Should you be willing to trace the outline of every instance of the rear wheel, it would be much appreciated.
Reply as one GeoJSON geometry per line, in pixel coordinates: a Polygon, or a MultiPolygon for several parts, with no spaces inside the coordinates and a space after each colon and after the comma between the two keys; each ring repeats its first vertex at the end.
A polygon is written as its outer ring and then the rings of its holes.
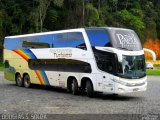
{"type": "Polygon", "coordinates": [[[31,84],[30,78],[28,74],[26,74],[23,79],[24,79],[24,85],[27,89],[28,88],[32,85],[31,84]]]}
{"type": "Polygon", "coordinates": [[[73,95],[77,95],[78,93],[78,84],[76,79],[73,79],[71,85],[72,93],[73,95]]]}
{"type": "Polygon", "coordinates": [[[89,97],[93,97],[93,92],[94,94],[92,82],[88,80],[86,83],[86,88],[87,96],[89,97]]]}
{"type": "Polygon", "coordinates": [[[23,80],[20,74],[17,74],[16,77],[16,85],[20,87],[24,86],[23,85],[23,80]]]}

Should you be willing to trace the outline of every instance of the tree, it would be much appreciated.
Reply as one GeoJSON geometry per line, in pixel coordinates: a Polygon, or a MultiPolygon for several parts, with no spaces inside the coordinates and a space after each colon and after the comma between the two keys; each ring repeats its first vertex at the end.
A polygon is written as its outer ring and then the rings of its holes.
{"type": "Polygon", "coordinates": [[[100,19],[99,13],[97,9],[95,7],[94,8],[92,4],[88,3],[87,2],[86,9],[86,14],[85,15],[86,19],[85,24],[86,22],[86,26],[101,26],[103,23],[100,19]]]}
{"type": "Polygon", "coordinates": [[[151,37],[155,39],[155,38],[160,37],[160,0],[125,0],[127,1],[121,0],[24,0],[26,1],[20,0],[0,0],[0,36],[1,38],[8,35],[24,34],[28,33],[32,33],[36,32],[53,30],[73,28],[89,26],[105,26],[105,25],[109,26],[130,28],[136,31],[140,37],[143,43],[147,38],[151,37]]]}
{"type": "Polygon", "coordinates": [[[146,1],[142,0],[142,1],[140,1],[142,5],[142,7],[144,14],[144,20],[142,21],[145,21],[145,27],[146,25],[145,34],[146,36],[147,34],[146,38],[149,38],[150,37],[154,39],[157,37],[157,32],[156,28],[157,28],[156,20],[158,19],[158,15],[156,11],[154,6],[157,5],[153,3],[152,0],[148,0],[146,1]],[[142,3],[143,2],[143,5],[142,3]]]}
{"type": "Polygon", "coordinates": [[[126,10],[122,10],[120,11],[119,11],[114,14],[115,22],[113,22],[114,26],[124,27],[126,28],[130,28],[136,31],[140,37],[141,39],[142,37],[142,33],[143,35],[142,31],[143,31],[145,27],[143,21],[138,17],[133,15],[133,14],[126,10]]]}
{"type": "Polygon", "coordinates": [[[53,2],[54,5],[60,7],[63,5],[63,1],[65,0],[37,0],[38,4],[39,4],[37,8],[36,10],[35,8],[35,11],[31,13],[31,16],[34,16],[36,21],[38,21],[34,24],[38,24],[36,26],[40,23],[40,26],[39,24],[40,28],[40,32],[44,31],[43,30],[43,26],[46,16],[48,9],[52,2],[53,2]],[[37,13],[39,14],[36,14],[37,13]],[[40,18],[37,18],[38,17],[40,18]]]}

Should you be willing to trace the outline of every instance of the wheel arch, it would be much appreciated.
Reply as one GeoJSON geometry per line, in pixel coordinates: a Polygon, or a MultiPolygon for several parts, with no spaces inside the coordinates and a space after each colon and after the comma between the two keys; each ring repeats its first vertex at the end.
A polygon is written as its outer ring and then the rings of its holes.
{"type": "Polygon", "coordinates": [[[81,85],[80,85],[82,89],[86,87],[87,80],[88,82],[89,80],[92,84],[92,86],[94,91],[94,84],[91,79],[90,77],[83,77],[81,80],[81,85]]]}
{"type": "Polygon", "coordinates": [[[27,75],[31,78],[30,79],[31,84],[33,82],[31,77],[33,77],[29,74],[31,73],[25,72],[24,72],[22,77],[24,78],[25,75],[27,75]]]}
{"type": "Polygon", "coordinates": [[[67,87],[71,84],[73,79],[76,79],[78,83],[78,81],[77,78],[74,76],[68,76],[67,81],[67,87]]]}
{"type": "Polygon", "coordinates": [[[23,73],[23,79],[25,75],[27,75],[31,76],[26,72],[23,73]]]}
{"type": "Polygon", "coordinates": [[[15,75],[15,81],[18,74],[19,76],[20,74],[22,78],[22,75],[19,73],[21,72],[16,72],[15,75]]]}

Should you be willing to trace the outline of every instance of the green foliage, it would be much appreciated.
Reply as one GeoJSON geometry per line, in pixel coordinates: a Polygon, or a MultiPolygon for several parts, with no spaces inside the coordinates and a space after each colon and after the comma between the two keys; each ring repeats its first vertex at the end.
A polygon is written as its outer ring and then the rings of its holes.
{"type": "Polygon", "coordinates": [[[0,71],[3,71],[4,67],[3,63],[0,59],[0,71]]]}
{"type": "Polygon", "coordinates": [[[0,66],[0,71],[3,71],[4,68],[0,66]]]}
{"type": "Polygon", "coordinates": [[[60,7],[64,6],[63,5],[64,0],[55,0],[53,1],[56,6],[60,7]]]}
{"type": "Polygon", "coordinates": [[[133,15],[137,17],[142,20],[144,18],[144,14],[142,10],[141,9],[137,9],[133,8],[129,11],[133,14],[131,15],[133,15]]]}
{"type": "Polygon", "coordinates": [[[156,29],[157,27],[157,25],[160,21],[159,22],[157,21],[159,17],[158,16],[159,13],[156,11],[160,9],[160,5],[159,7],[154,7],[158,5],[157,4],[155,1],[155,3],[151,0],[145,0],[147,1],[143,2],[142,7],[144,15],[144,19],[143,20],[145,23],[146,28],[145,30],[145,34],[147,38],[150,37],[154,38],[154,40],[157,36],[158,31],[160,31],[160,29],[156,29]]]}
{"type": "Polygon", "coordinates": [[[160,64],[154,64],[155,69],[156,68],[159,68],[160,70],[160,64]]]}
{"type": "Polygon", "coordinates": [[[144,29],[145,27],[143,21],[138,17],[133,15],[133,14],[126,10],[123,10],[119,11],[114,14],[114,19],[115,17],[117,24],[116,22],[117,26],[128,28],[134,29],[139,35],[141,38],[141,34],[143,33],[141,33],[144,29]]]}
{"type": "Polygon", "coordinates": [[[92,4],[88,3],[87,4],[85,8],[86,8],[86,23],[85,21],[87,27],[88,26],[101,26],[102,22],[101,22],[98,10],[94,7],[93,6],[92,4]]]}
{"type": "Polygon", "coordinates": [[[58,17],[58,12],[55,10],[50,10],[48,13],[48,18],[52,24],[56,24],[58,17]]]}
{"type": "Polygon", "coordinates": [[[150,69],[146,70],[147,75],[156,75],[160,76],[160,69],[155,69],[151,70],[150,69]]]}
{"type": "Polygon", "coordinates": [[[36,32],[45,31],[49,31],[62,29],[66,29],[82,27],[95,26],[106,26],[123,27],[133,29],[137,32],[140,37],[142,42],[149,37],[156,38],[157,36],[160,37],[160,0],[155,1],[151,0],[125,0],[127,1],[119,0],[24,0],[0,0],[0,42],[4,36],[20,34],[32,33],[36,32]]]}

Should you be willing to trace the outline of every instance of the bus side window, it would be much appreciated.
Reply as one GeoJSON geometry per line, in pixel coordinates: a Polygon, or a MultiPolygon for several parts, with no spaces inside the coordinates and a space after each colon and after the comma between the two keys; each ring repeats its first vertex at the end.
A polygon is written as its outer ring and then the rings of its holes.
{"type": "Polygon", "coordinates": [[[87,50],[85,42],[83,36],[81,32],[70,32],[66,33],[54,34],[54,38],[53,39],[54,43],[54,47],[56,48],[69,47],[73,48],[77,48],[85,50],[87,50]]]}
{"type": "Polygon", "coordinates": [[[85,50],[87,50],[83,35],[82,34],[81,32],[69,32],[68,34],[68,38],[66,42],[66,47],[70,47],[77,48],[85,50]]]}
{"type": "Polygon", "coordinates": [[[106,30],[102,29],[101,30],[97,29],[98,30],[86,30],[88,38],[89,38],[90,43],[92,47],[98,46],[105,47],[111,47],[112,46],[111,43],[108,32],[106,30]]]}
{"type": "Polygon", "coordinates": [[[52,48],[54,48],[54,44],[52,42],[51,47],[52,48]]]}
{"type": "Polygon", "coordinates": [[[35,42],[31,42],[23,41],[22,46],[24,48],[49,48],[51,46],[47,43],[35,42]]]}
{"type": "Polygon", "coordinates": [[[114,64],[115,64],[113,60],[114,60],[114,54],[112,53],[100,51],[96,52],[94,52],[96,61],[97,63],[98,68],[101,70],[112,74],[113,73],[115,68],[114,69],[114,64]]]}
{"type": "Polygon", "coordinates": [[[4,66],[5,68],[9,68],[9,61],[7,60],[5,60],[4,66]]]}
{"type": "Polygon", "coordinates": [[[67,39],[67,33],[61,33],[57,34],[54,34],[53,40],[54,48],[57,48],[66,47],[66,43],[65,42],[67,39]]]}
{"type": "Polygon", "coordinates": [[[53,45],[53,41],[52,38],[53,40],[53,35],[39,35],[35,36],[25,37],[21,38],[22,44],[22,48],[30,48],[34,49],[45,48],[52,48],[53,47],[52,43],[53,45]]]}

